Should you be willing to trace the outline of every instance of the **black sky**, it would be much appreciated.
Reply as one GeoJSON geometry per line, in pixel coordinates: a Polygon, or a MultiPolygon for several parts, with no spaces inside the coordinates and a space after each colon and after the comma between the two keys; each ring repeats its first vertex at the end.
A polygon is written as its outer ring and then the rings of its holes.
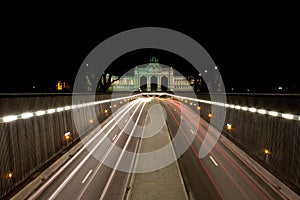
{"type": "MultiPolygon", "coordinates": [[[[298,75],[299,59],[299,37],[300,33],[298,29],[299,20],[294,12],[280,12],[269,10],[250,10],[245,13],[241,11],[234,13],[225,12],[213,18],[208,16],[204,17],[196,14],[190,17],[169,18],[158,17],[154,18],[150,17],[144,19],[140,16],[141,12],[129,18],[120,16],[113,20],[106,20],[104,15],[93,15],[82,18],[80,14],[76,17],[66,15],[62,16],[54,12],[50,15],[44,14],[42,10],[36,14],[26,14],[13,18],[6,17],[2,24],[1,54],[2,59],[0,87],[1,91],[17,91],[39,84],[51,84],[57,80],[66,80],[72,83],[79,67],[90,51],[104,40],[113,35],[132,28],[152,26],[169,28],[182,32],[199,42],[211,56],[218,66],[223,78],[226,87],[268,87],[272,85],[288,84],[300,86],[298,75]]],[[[124,64],[128,65],[136,62],[128,59],[124,59],[124,64]]],[[[167,62],[172,64],[172,60],[167,62]]],[[[164,60],[163,55],[160,59],[164,60]]]]}

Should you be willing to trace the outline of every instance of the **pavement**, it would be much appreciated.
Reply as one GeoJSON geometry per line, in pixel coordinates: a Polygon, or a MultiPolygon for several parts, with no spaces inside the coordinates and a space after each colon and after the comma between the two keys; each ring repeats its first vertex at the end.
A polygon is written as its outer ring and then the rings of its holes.
{"type": "MultiPolygon", "coordinates": [[[[189,199],[187,194],[181,173],[179,167],[177,160],[175,158],[175,153],[171,144],[170,146],[170,150],[173,154],[175,162],[165,167],[151,172],[143,173],[134,173],[132,177],[131,182],[129,186],[130,189],[126,199],[135,200],[153,200],[164,199],[181,200],[185,200],[189,199]]],[[[153,126],[155,128],[159,128],[159,132],[151,137],[144,137],[141,141],[139,149],[139,153],[152,152],[163,147],[171,141],[169,132],[165,123],[162,128],[153,126]]],[[[151,164],[144,160],[141,159],[136,161],[136,167],[140,169],[145,168],[145,165],[151,164]]],[[[153,112],[152,121],[159,119],[163,115],[162,110],[159,112],[153,112]]],[[[145,125],[145,133],[151,135],[153,130],[152,131],[153,127],[145,125]]],[[[155,163],[160,161],[158,157],[153,157],[151,162],[155,163]]],[[[149,123],[149,116],[147,114],[146,123],[149,123]]],[[[158,124],[155,121],[154,124],[158,124]]]]}

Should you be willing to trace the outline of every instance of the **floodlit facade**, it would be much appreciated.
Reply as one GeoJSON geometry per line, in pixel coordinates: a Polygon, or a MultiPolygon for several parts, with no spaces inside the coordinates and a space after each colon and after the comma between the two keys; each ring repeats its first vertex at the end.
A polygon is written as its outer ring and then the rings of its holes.
{"type": "MultiPolygon", "coordinates": [[[[133,76],[123,76],[118,80],[113,83],[110,90],[117,91],[192,91],[193,89],[189,82],[185,76],[174,76],[174,71],[172,67],[161,67],[157,59],[153,57],[150,62],[146,67],[135,67],[133,76]]],[[[111,80],[115,80],[119,77],[113,76],[111,80]]]]}

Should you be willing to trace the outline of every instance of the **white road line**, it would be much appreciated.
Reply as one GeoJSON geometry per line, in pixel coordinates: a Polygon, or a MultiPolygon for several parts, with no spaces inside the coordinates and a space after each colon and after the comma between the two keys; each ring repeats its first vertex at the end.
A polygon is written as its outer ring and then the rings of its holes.
{"type": "Polygon", "coordinates": [[[123,155],[125,152],[130,142],[139,120],[141,116],[141,115],[146,103],[145,102],[142,106],[142,107],[133,128],[132,129],[126,142],[122,149],[122,151],[118,159],[114,169],[113,170],[105,186],[99,199],[99,200],[103,200],[108,190],[114,176],[114,175],[116,172],[120,162],[123,157],[123,155]]]}
{"type": "Polygon", "coordinates": [[[82,180],[81,184],[82,183],[83,185],[88,178],[92,172],[94,170],[90,170],[83,180],[82,180]]]}
{"type": "Polygon", "coordinates": [[[125,121],[125,124],[128,120],[127,118],[125,121]]]}
{"type": "Polygon", "coordinates": [[[190,131],[192,134],[195,134],[193,130],[191,128],[190,131]]]}
{"type": "Polygon", "coordinates": [[[209,157],[211,160],[215,165],[216,166],[218,166],[217,162],[216,162],[212,156],[209,157]]]}
{"type": "Polygon", "coordinates": [[[183,118],[184,117],[180,116],[181,120],[183,120],[183,118]]]}
{"type": "MultiPolygon", "coordinates": [[[[48,199],[49,200],[53,200],[58,194],[66,185],[70,180],[71,178],[75,176],[75,175],[84,164],[89,158],[96,150],[105,139],[110,133],[114,128],[121,120],[126,114],[126,112],[123,112],[121,116],[113,125],[101,139],[93,148],[88,154],[76,167],[66,179],[61,184],[53,193],[48,199]]],[[[130,106],[130,110],[134,105],[136,104],[134,104],[130,106]]],[[[100,131],[103,130],[104,126],[100,131]]]]}
{"type": "Polygon", "coordinates": [[[112,139],[113,142],[117,136],[116,134],[112,139]]]}
{"type": "MultiPolygon", "coordinates": [[[[36,197],[42,193],[48,185],[53,182],[53,180],[63,172],[63,170],[67,168],[86,148],[82,148],[64,165],[47,181],[47,183],[42,186],[33,194],[28,198],[29,200],[36,199],[36,197]]],[[[86,145],[90,145],[95,138],[99,136],[98,133],[101,133],[113,122],[116,120],[113,120],[119,118],[120,114],[121,115],[123,116],[121,118],[126,115],[123,113],[126,113],[127,109],[124,108],[124,109],[117,113],[117,115],[111,120],[107,123],[99,130],[97,134],[94,135],[86,144],[86,145]]],[[[135,102],[131,102],[131,104],[129,104],[125,105],[130,109],[127,110],[129,110],[136,104],[135,102]]]]}
{"type": "MultiPolygon", "coordinates": [[[[94,178],[101,167],[103,163],[107,158],[108,157],[115,146],[117,142],[121,136],[123,134],[118,134],[117,138],[116,139],[109,148],[105,154],[101,161],[95,169],[95,171],[92,175],[92,176],[88,181],[84,188],[81,190],[80,194],[77,198],[77,200],[83,199],[82,198],[82,197],[90,184],[94,178]]],[[[141,104],[141,103],[138,104],[133,112],[134,115],[140,106],[141,104]]],[[[127,124],[126,125],[120,132],[121,133],[123,133],[126,128],[127,124]]],[[[114,125],[118,124],[119,123],[121,119],[119,119],[114,125]]],[[[130,118],[131,120],[133,116],[131,116],[130,118]]],[[[122,117],[123,118],[125,115],[122,116],[122,117]]],[[[112,128],[114,128],[113,126],[112,128]]]]}

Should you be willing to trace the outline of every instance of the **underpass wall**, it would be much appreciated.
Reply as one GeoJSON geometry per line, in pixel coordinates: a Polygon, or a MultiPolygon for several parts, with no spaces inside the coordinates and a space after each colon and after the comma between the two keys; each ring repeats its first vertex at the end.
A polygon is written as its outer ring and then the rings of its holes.
{"type": "MultiPolygon", "coordinates": [[[[247,111],[239,110],[227,107],[225,125],[222,134],[225,136],[238,146],[254,159],[267,169],[274,175],[286,184],[297,193],[300,194],[300,121],[271,116],[247,111]],[[227,123],[232,125],[232,129],[228,131],[226,125],[227,123]],[[266,150],[270,151],[267,153],[264,151],[266,150]]],[[[284,113],[299,115],[300,113],[300,95],[282,95],[272,94],[268,95],[256,94],[227,94],[227,103],[237,105],[251,107],[284,113]]],[[[200,114],[207,122],[211,121],[207,114],[211,112],[211,104],[200,103],[201,110],[200,114]]],[[[206,100],[210,100],[209,95],[199,95],[198,98],[206,100]]]]}
{"type": "MultiPolygon", "coordinates": [[[[75,143],[78,142],[79,134],[83,136],[87,132],[97,125],[111,113],[103,113],[106,108],[109,112],[110,103],[105,103],[57,112],[40,116],[36,116],[26,119],[20,119],[10,122],[4,122],[0,123],[0,157],[1,161],[0,170],[0,198],[17,188],[27,179],[35,175],[36,172],[50,161],[54,159],[75,143]],[[65,138],[65,132],[71,132],[70,139],[65,138]],[[77,125],[76,128],[73,120],[75,115],[78,120],[76,121],[77,125]],[[92,112],[94,107],[96,112],[92,112]]],[[[11,115],[20,114],[26,112],[33,112],[72,105],[72,94],[40,95],[31,94],[33,95],[8,95],[0,96],[0,117],[11,115]]],[[[96,95],[96,101],[110,98],[110,95],[96,95]]],[[[83,101],[78,103],[86,103],[82,97],[83,101]]]]}

